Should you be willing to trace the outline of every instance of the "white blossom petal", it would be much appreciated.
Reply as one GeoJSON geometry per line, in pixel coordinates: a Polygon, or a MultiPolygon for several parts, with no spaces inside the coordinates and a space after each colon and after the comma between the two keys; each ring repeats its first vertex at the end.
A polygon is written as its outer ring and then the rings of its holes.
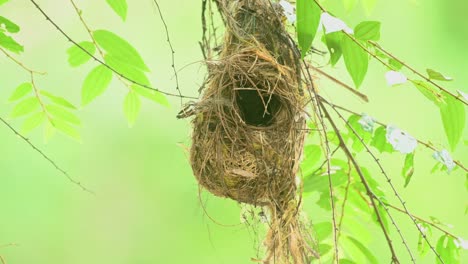
{"type": "Polygon", "coordinates": [[[457,91],[464,99],[464,100],[468,101],[468,94],[462,91],[458,90],[457,91]]]}
{"type": "Polygon", "coordinates": [[[349,34],[353,34],[354,33],[352,29],[347,26],[346,23],[339,19],[330,15],[329,13],[325,12],[324,11],[321,15],[320,25],[323,25],[325,28],[325,33],[327,34],[343,30],[344,31],[349,34]]]}
{"type": "Polygon", "coordinates": [[[445,149],[442,149],[444,150],[434,152],[433,157],[435,159],[445,165],[447,169],[447,172],[450,173],[454,168],[456,164],[454,162],[449,152],[445,149]]]}
{"type": "Polygon", "coordinates": [[[365,113],[364,112],[361,116],[361,118],[358,122],[365,131],[373,133],[371,132],[374,130],[375,120],[374,118],[370,116],[365,113]]]}
{"type": "Polygon", "coordinates": [[[402,131],[398,128],[396,126],[388,125],[387,128],[386,138],[388,142],[392,145],[394,149],[404,154],[408,154],[413,152],[416,148],[418,143],[417,144],[417,140],[413,137],[402,131]]]}
{"type": "Polygon", "coordinates": [[[460,237],[455,241],[458,243],[459,247],[461,247],[463,249],[468,250],[468,240],[464,240],[464,239],[460,237]]]}
{"type": "Polygon", "coordinates": [[[408,79],[407,78],[403,73],[395,71],[388,71],[385,75],[385,77],[389,86],[392,86],[400,84],[406,83],[408,79]]]}
{"type": "Polygon", "coordinates": [[[295,8],[292,4],[287,1],[283,0],[281,0],[279,3],[283,10],[283,13],[287,19],[290,23],[295,23],[296,21],[296,12],[295,8]]]}

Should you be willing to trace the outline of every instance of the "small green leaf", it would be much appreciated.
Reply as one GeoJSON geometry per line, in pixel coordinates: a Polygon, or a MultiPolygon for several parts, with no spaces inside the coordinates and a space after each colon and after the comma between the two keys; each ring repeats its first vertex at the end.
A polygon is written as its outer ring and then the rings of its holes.
{"type": "Polygon", "coordinates": [[[112,73],[109,69],[102,65],[96,67],[89,73],[84,81],[82,88],[82,105],[87,105],[97,97],[103,93],[109,85],[111,81],[112,77],[112,73]]]}
{"type": "Polygon", "coordinates": [[[162,105],[163,106],[168,107],[170,106],[169,102],[166,97],[161,93],[136,85],[133,85],[131,86],[132,90],[133,90],[141,96],[142,96],[155,102],[162,105]]]}
{"type": "Polygon", "coordinates": [[[405,162],[402,171],[402,175],[405,179],[405,183],[404,187],[407,187],[411,179],[414,172],[414,152],[407,154],[405,158],[405,162]]]}
{"type": "Polygon", "coordinates": [[[352,140],[353,138],[353,143],[352,148],[357,152],[361,152],[364,148],[364,146],[361,141],[361,138],[364,143],[368,143],[371,139],[372,137],[372,133],[363,129],[363,128],[359,122],[361,118],[361,116],[355,115],[351,115],[348,120],[348,124],[352,127],[352,129],[348,127],[348,132],[350,136],[349,136],[352,140]],[[353,134],[356,133],[357,135],[353,134]]]}
{"type": "Polygon", "coordinates": [[[315,224],[314,224],[313,228],[316,234],[316,237],[319,242],[322,241],[323,241],[327,238],[332,234],[332,224],[329,222],[323,222],[315,224]]]}
{"type": "Polygon", "coordinates": [[[8,100],[8,101],[12,102],[20,99],[32,91],[33,87],[31,83],[27,82],[20,85],[16,88],[8,100]]]}
{"type": "Polygon", "coordinates": [[[139,114],[141,107],[141,103],[140,98],[139,98],[137,93],[133,91],[130,91],[125,98],[124,103],[123,110],[124,108],[124,113],[130,126],[133,126],[139,114]]]}
{"type": "Polygon", "coordinates": [[[314,167],[318,162],[321,159],[322,153],[321,147],[317,145],[306,145],[304,149],[305,158],[302,163],[301,166],[302,171],[306,173],[311,171],[315,168],[314,167]]]}
{"type": "Polygon", "coordinates": [[[8,32],[12,33],[16,33],[20,31],[20,27],[16,24],[8,19],[2,16],[0,16],[0,28],[2,28],[3,24],[5,28],[8,32]]]}
{"type": "Polygon", "coordinates": [[[391,58],[387,60],[389,61],[388,62],[390,66],[392,66],[395,71],[398,71],[402,69],[403,65],[402,63],[392,58],[391,58]]]}
{"type": "Polygon", "coordinates": [[[437,105],[438,105],[443,102],[441,94],[433,88],[433,86],[427,82],[415,80],[411,80],[411,81],[420,92],[428,99],[437,105]]]}
{"type": "Polygon", "coordinates": [[[24,51],[24,47],[16,42],[14,39],[9,36],[5,35],[4,33],[0,31],[0,46],[1,46],[13,52],[18,54],[24,51]]]}
{"type": "Polygon", "coordinates": [[[93,35],[98,44],[110,55],[116,59],[134,67],[142,71],[149,71],[142,58],[136,49],[128,42],[122,38],[111,32],[106,30],[98,30],[93,32],[93,35]]]}
{"type": "MultiPolygon", "coordinates": [[[[67,50],[68,56],[68,60],[69,64],[73,67],[76,67],[81,65],[85,63],[91,59],[91,56],[83,51],[82,49],[75,45],[74,45],[67,50]]],[[[93,43],[88,41],[78,43],[79,47],[80,46],[90,53],[90,54],[94,55],[96,51],[96,47],[93,43]]]]}
{"type": "Polygon", "coordinates": [[[342,48],[341,46],[342,40],[344,33],[341,31],[336,31],[338,32],[334,32],[327,34],[324,35],[322,40],[326,45],[330,53],[330,62],[332,66],[336,65],[337,61],[338,62],[342,55],[342,48]]]}
{"type": "Polygon", "coordinates": [[[50,122],[46,122],[45,124],[44,131],[44,141],[47,142],[55,135],[56,131],[55,127],[50,122]]]}
{"type": "Polygon", "coordinates": [[[429,247],[428,243],[426,241],[423,236],[423,234],[428,238],[432,235],[432,231],[430,225],[420,222],[418,223],[418,227],[420,230],[418,240],[418,251],[421,256],[423,256],[427,254],[429,247]],[[421,232],[423,233],[422,235],[421,232]]]}
{"type": "Polygon", "coordinates": [[[56,96],[44,90],[41,90],[40,93],[48,98],[54,103],[61,106],[72,109],[77,109],[74,105],[67,100],[61,97],[56,96]]]}
{"type": "MultiPolygon", "coordinates": [[[[437,243],[436,250],[439,254],[442,259],[445,263],[455,264],[459,264],[460,262],[460,251],[455,239],[450,236],[446,235],[442,235],[444,236],[441,236],[437,243]]],[[[436,258],[437,263],[442,263],[437,257],[436,258]]]]}
{"type": "Polygon", "coordinates": [[[379,261],[377,259],[369,249],[363,244],[353,237],[347,236],[348,239],[364,254],[370,263],[379,263],[379,261]]]}
{"type": "Polygon", "coordinates": [[[322,256],[328,253],[332,248],[332,246],[327,244],[319,244],[318,249],[319,247],[319,252],[320,256],[322,256]]]}
{"type": "Polygon", "coordinates": [[[298,40],[299,46],[301,50],[301,55],[303,59],[311,47],[317,31],[320,19],[321,11],[319,7],[314,0],[297,0],[296,4],[297,22],[297,28],[298,40]]]}
{"type": "Polygon", "coordinates": [[[120,60],[117,58],[108,54],[106,54],[104,59],[107,64],[113,69],[124,76],[125,76],[125,79],[128,79],[141,85],[144,85],[149,86],[150,82],[143,71],[126,63],[125,61],[120,60]]]}
{"type": "Polygon", "coordinates": [[[354,35],[357,39],[361,40],[366,41],[370,40],[377,41],[380,39],[380,31],[381,23],[377,21],[365,21],[360,23],[355,27],[354,31],[354,35]]]}
{"type": "Polygon", "coordinates": [[[2,5],[10,0],[0,0],[0,5],[2,5]]]}
{"type": "Polygon", "coordinates": [[[53,127],[64,134],[78,141],[81,141],[81,137],[79,132],[72,126],[65,122],[58,119],[53,119],[52,122],[53,127]]]}
{"type": "Polygon", "coordinates": [[[430,79],[442,81],[452,81],[453,79],[453,78],[446,76],[442,74],[441,73],[431,69],[427,69],[427,73],[430,79]]]}
{"type": "Polygon", "coordinates": [[[21,128],[21,130],[23,134],[27,134],[44,122],[46,119],[44,112],[40,111],[42,112],[38,112],[25,119],[25,120],[21,128]]]}
{"type": "Polygon", "coordinates": [[[13,109],[10,115],[11,117],[15,118],[26,115],[34,111],[38,108],[39,108],[40,104],[37,98],[35,97],[30,97],[26,99],[25,99],[17,104],[13,109]]]}
{"type": "Polygon", "coordinates": [[[126,0],[106,0],[106,1],[109,5],[115,12],[118,16],[120,16],[123,21],[127,20],[126,19],[127,13],[127,4],[126,0]]]}
{"type": "Polygon", "coordinates": [[[47,105],[46,108],[49,113],[56,119],[59,119],[66,122],[77,125],[80,125],[81,123],[80,119],[74,114],[63,108],[55,105],[47,105]]]}
{"type": "Polygon", "coordinates": [[[389,143],[387,141],[386,136],[387,132],[385,126],[381,126],[376,129],[376,130],[371,142],[371,146],[375,147],[376,149],[380,151],[380,153],[386,152],[390,153],[394,152],[393,146],[389,143]]]}
{"type": "Polygon", "coordinates": [[[355,264],[357,263],[353,261],[348,259],[340,259],[339,262],[339,264],[355,264]]]}
{"type": "Polygon", "coordinates": [[[342,45],[344,61],[349,74],[350,74],[357,89],[361,85],[367,72],[368,66],[368,56],[366,52],[357,44],[349,37],[342,37],[342,45]]]}
{"type": "Polygon", "coordinates": [[[465,125],[466,118],[465,117],[465,109],[463,103],[452,97],[453,96],[445,95],[445,103],[440,104],[440,113],[443,123],[446,135],[452,151],[455,150],[462,136],[465,125]]]}

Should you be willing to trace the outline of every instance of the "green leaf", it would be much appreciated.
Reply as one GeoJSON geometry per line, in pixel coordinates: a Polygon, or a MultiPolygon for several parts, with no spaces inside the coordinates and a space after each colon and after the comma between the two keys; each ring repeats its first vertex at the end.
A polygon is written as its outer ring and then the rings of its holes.
{"type": "Polygon", "coordinates": [[[38,112],[25,119],[25,120],[22,125],[21,130],[23,134],[27,134],[44,122],[46,120],[46,116],[43,111],[39,112],[38,112]]]}
{"type": "Polygon", "coordinates": [[[72,109],[77,109],[74,105],[67,100],[61,97],[56,96],[44,90],[41,90],[40,93],[48,98],[54,103],[61,106],[72,109]]]}
{"type": "Polygon", "coordinates": [[[465,125],[466,118],[465,117],[465,109],[463,103],[452,97],[453,96],[445,95],[445,103],[440,104],[440,112],[444,127],[446,135],[452,151],[455,150],[462,136],[465,125]]]}
{"type": "Polygon", "coordinates": [[[387,60],[389,61],[388,62],[390,66],[392,66],[395,71],[398,71],[402,69],[403,65],[402,63],[392,58],[391,58],[387,60]]]}
{"type": "MultiPolygon", "coordinates": [[[[329,184],[328,175],[325,168],[325,171],[321,171],[315,174],[307,175],[304,179],[304,193],[316,191],[328,194],[329,198],[329,184]]],[[[331,173],[333,187],[337,187],[342,185],[346,182],[348,178],[346,174],[343,170],[339,170],[334,173],[331,173]]]]}
{"type": "Polygon", "coordinates": [[[301,168],[304,173],[306,174],[310,172],[315,169],[314,167],[318,162],[321,159],[322,153],[321,147],[317,145],[306,145],[304,149],[305,158],[301,164],[301,168]]]}
{"type": "Polygon", "coordinates": [[[348,132],[350,136],[351,139],[353,139],[353,143],[352,148],[357,152],[361,152],[364,148],[364,146],[359,138],[361,138],[362,139],[364,143],[368,143],[371,139],[373,134],[369,132],[364,130],[362,126],[359,123],[360,118],[361,120],[361,116],[355,115],[351,115],[348,120],[348,124],[352,127],[352,129],[348,127],[348,132]],[[355,131],[357,135],[354,134],[355,131]]]}
{"type": "Polygon", "coordinates": [[[20,85],[16,88],[8,100],[9,101],[11,102],[20,99],[32,91],[33,87],[31,83],[27,82],[20,85]]]}
{"type": "Polygon", "coordinates": [[[63,108],[59,106],[53,105],[48,105],[47,104],[46,109],[55,119],[59,119],[62,121],[77,125],[80,125],[81,123],[80,119],[74,114],[63,108]]]}
{"type": "Polygon", "coordinates": [[[377,41],[380,39],[380,33],[381,23],[377,21],[365,21],[360,23],[355,27],[354,31],[354,35],[357,39],[361,40],[366,41],[370,40],[377,41]]]}
{"type": "Polygon", "coordinates": [[[421,233],[422,232],[428,239],[432,235],[432,231],[430,226],[429,225],[425,223],[420,222],[419,221],[418,226],[421,231],[420,233],[419,231],[418,244],[418,251],[421,256],[423,256],[427,254],[429,247],[428,243],[426,241],[421,233]]]}
{"type": "Polygon", "coordinates": [[[44,131],[44,141],[47,142],[55,135],[56,131],[55,127],[50,122],[46,122],[45,124],[44,131]]]}
{"type": "MultiPolygon", "coordinates": [[[[81,65],[85,63],[91,59],[91,56],[83,51],[82,49],[75,45],[74,45],[67,50],[68,56],[68,60],[69,64],[73,67],[76,67],[81,65]]],[[[88,41],[78,43],[79,47],[80,46],[90,53],[90,54],[94,55],[96,51],[96,47],[93,43],[88,41]]]]}
{"type": "Polygon", "coordinates": [[[297,0],[296,4],[297,22],[297,28],[298,40],[299,46],[301,50],[301,55],[303,59],[311,47],[317,31],[320,19],[321,11],[319,7],[314,0],[297,0]]]}
{"type": "Polygon", "coordinates": [[[116,59],[132,66],[142,71],[149,71],[142,58],[136,49],[128,42],[122,38],[111,32],[106,30],[98,30],[93,32],[93,35],[98,44],[110,55],[116,59]]]}
{"type": "Polygon", "coordinates": [[[0,46],[4,47],[4,48],[9,50],[13,52],[18,54],[24,51],[24,47],[16,42],[14,39],[9,36],[5,35],[4,33],[0,31],[0,46]]]}
{"type": "Polygon", "coordinates": [[[376,129],[376,130],[371,142],[371,146],[375,147],[381,153],[386,152],[390,153],[394,152],[393,146],[389,143],[387,141],[386,136],[387,132],[385,126],[381,126],[376,129]]]}
{"type": "Polygon", "coordinates": [[[337,61],[338,62],[342,55],[342,48],[341,46],[342,40],[344,33],[341,31],[336,31],[338,32],[334,32],[327,34],[325,34],[322,39],[322,40],[326,45],[330,53],[330,62],[332,66],[336,65],[337,61]]]}
{"type": "Polygon", "coordinates": [[[106,0],[106,1],[109,5],[115,12],[118,16],[120,16],[123,21],[127,20],[126,19],[127,13],[127,4],[126,0],[106,0]]]}
{"type": "Polygon", "coordinates": [[[402,171],[402,175],[405,179],[405,183],[404,187],[407,187],[411,179],[414,172],[414,152],[407,154],[405,158],[405,162],[402,171]]]}
{"type": "Polygon", "coordinates": [[[12,33],[16,33],[20,31],[20,27],[16,24],[8,19],[2,16],[0,16],[0,27],[1,29],[3,24],[5,28],[8,32],[12,33]]]}
{"type": "Polygon", "coordinates": [[[348,239],[364,254],[370,263],[379,263],[379,261],[377,259],[369,249],[363,244],[353,237],[347,236],[348,239]]]}
{"type": "Polygon", "coordinates": [[[168,107],[170,106],[169,102],[166,97],[166,96],[161,93],[142,87],[138,85],[133,85],[131,86],[132,90],[133,90],[141,96],[153,101],[166,107],[168,107]]]}
{"type": "Polygon", "coordinates": [[[140,111],[141,107],[141,102],[136,92],[132,91],[130,91],[127,95],[124,101],[124,105],[123,110],[124,108],[124,113],[130,126],[133,126],[140,111]]]}
{"type": "Polygon", "coordinates": [[[0,0],[0,5],[2,5],[10,0],[0,0]]]}
{"type": "MultiPolygon", "coordinates": [[[[437,243],[436,250],[439,254],[442,259],[445,263],[456,264],[460,263],[460,251],[457,244],[456,245],[455,239],[447,235],[443,235],[445,236],[441,236],[437,243]]],[[[437,257],[436,258],[437,263],[442,263],[437,257]]]]}
{"type": "Polygon", "coordinates": [[[435,89],[432,85],[426,82],[422,81],[415,80],[411,80],[411,81],[420,92],[428,99],[437,105],[438,105],[443,102],[441,94],[437,91],[435,89]]]}
{"type": "Polygon", "coordinates": [[[323,222],[315,224],[314,224],[313,228],[316,234],[316,238],[320,243],[320,241],[324,241],[327,238],[332,234],[332,224],[329,222],[323,222]]]}
{"type": "Polygon", "coordinates": [[[348,259],[340,259],[339,262],[339,264],[355,264],[357,263],[353,261],[348,259]]]}
{"type": "Polygon", "coordinates": [[[318,249],[319,247],[319,252],[320,256],[322,256],[328,253],[332,248],[332,246],[327,244],[319,244],[318,249]]]}
{"type": "Polygon", "coordinates": [[[442,81],[452,81],[453,79],[453,78],[446,76],[442,74],[441,73],[431,69],[427,69],[427,73],[430,79],[442,81]]]}
{"type": "Polygon", "coordinates": [[[26,99],[25,99],[17,104],[13,109],[10,115],[11,117],[15,118],[26,115],[34,111],[38,108],[39,108],[40,104],[37,98],[35,97],[30,97],[26,99]]]}
{"type": "Polygon", "coordinates": [[[97,97],[103,93],[109,85],[111,81],[112,77],[112,73],[109,69],[102,65],[96,67],[89,73],[84,81],[82,88],[82,105],[87,105],[97,97]]]}
{"type": "Polygon", "coordinates": [[[126,63],[125,61],[119,60],[119,59],[108,54],[106,54],[104,59],[107,64],[113,69],[124,76],[128,79],[139,84],[149,86],[150,82],[143,71],[126,63]]]}
{"type": "Polygon", "coordinates": [[[81,141],[81,137],[80,134],[74,127],[63,121],[58,119],[53,119],[52,122],[53,127],[64,134],[78,141],[81,141]]]}
{"type": "Polygon", "coordinates": [[[368,66],[368,56],[366,52],[357,44],[349,37],[342,37],[342,47],[345,64],[349,74],[350,74],[357,89],[361,85],[367,72],[368,66]]]}

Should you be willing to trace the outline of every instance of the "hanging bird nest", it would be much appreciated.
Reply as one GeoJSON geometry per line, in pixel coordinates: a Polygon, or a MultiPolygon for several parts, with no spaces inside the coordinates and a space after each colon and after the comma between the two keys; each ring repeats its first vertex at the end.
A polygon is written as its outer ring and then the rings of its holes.
{"type": "Polygon", "coordinates": [[[263,263],[308,263],[314,254],[310,247],[310,240],[298,217],[300,209],[296,180],[305,139],[306,123],[304,106],[306,102],[301,83],[300,55],[295,45],[290,39],[278,15],[278,11],[269,0],[217,0],[216,3],[226,28],[223,44],[220,52],[216,59],[212,58],[207,59],[208,75],[202,97],[194,106],[192,142],[190,159],[194,174],[202,187],[217,196],[230,198],[242,203],[267,207],[270,214],[270,230],[264,243],[268,252],[263,263]]]}

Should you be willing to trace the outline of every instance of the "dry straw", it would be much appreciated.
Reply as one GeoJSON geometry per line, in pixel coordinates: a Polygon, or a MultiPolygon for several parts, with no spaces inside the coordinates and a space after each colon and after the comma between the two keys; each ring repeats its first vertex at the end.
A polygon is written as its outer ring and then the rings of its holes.
{"type": "MultiPolygon", "coordinates": [[[[304,107],[306,100],[301,83],[300,56],[295,45],[290,39],[274,7],[269,0],[217,0],[216,4],[225,24],[225,36],[220,53],[214,58],[207,58],[208,75],[202,97],[190,114],[194,115],[191,154],[191,163],[195,176],[202,187],[217,196],[230,198],[239,202],[267,208],[270,215],[269,231],[264,242],[266,249],[265,263],[309,263],[311,258],[317,256],[310,247],[311,241],[304,224],[299,219],[300,211],[300,192],[296,182],[305,138],[306,118],[304,107]]],[[[190,113],[183,111],[182,116],[190,113]]]]}

